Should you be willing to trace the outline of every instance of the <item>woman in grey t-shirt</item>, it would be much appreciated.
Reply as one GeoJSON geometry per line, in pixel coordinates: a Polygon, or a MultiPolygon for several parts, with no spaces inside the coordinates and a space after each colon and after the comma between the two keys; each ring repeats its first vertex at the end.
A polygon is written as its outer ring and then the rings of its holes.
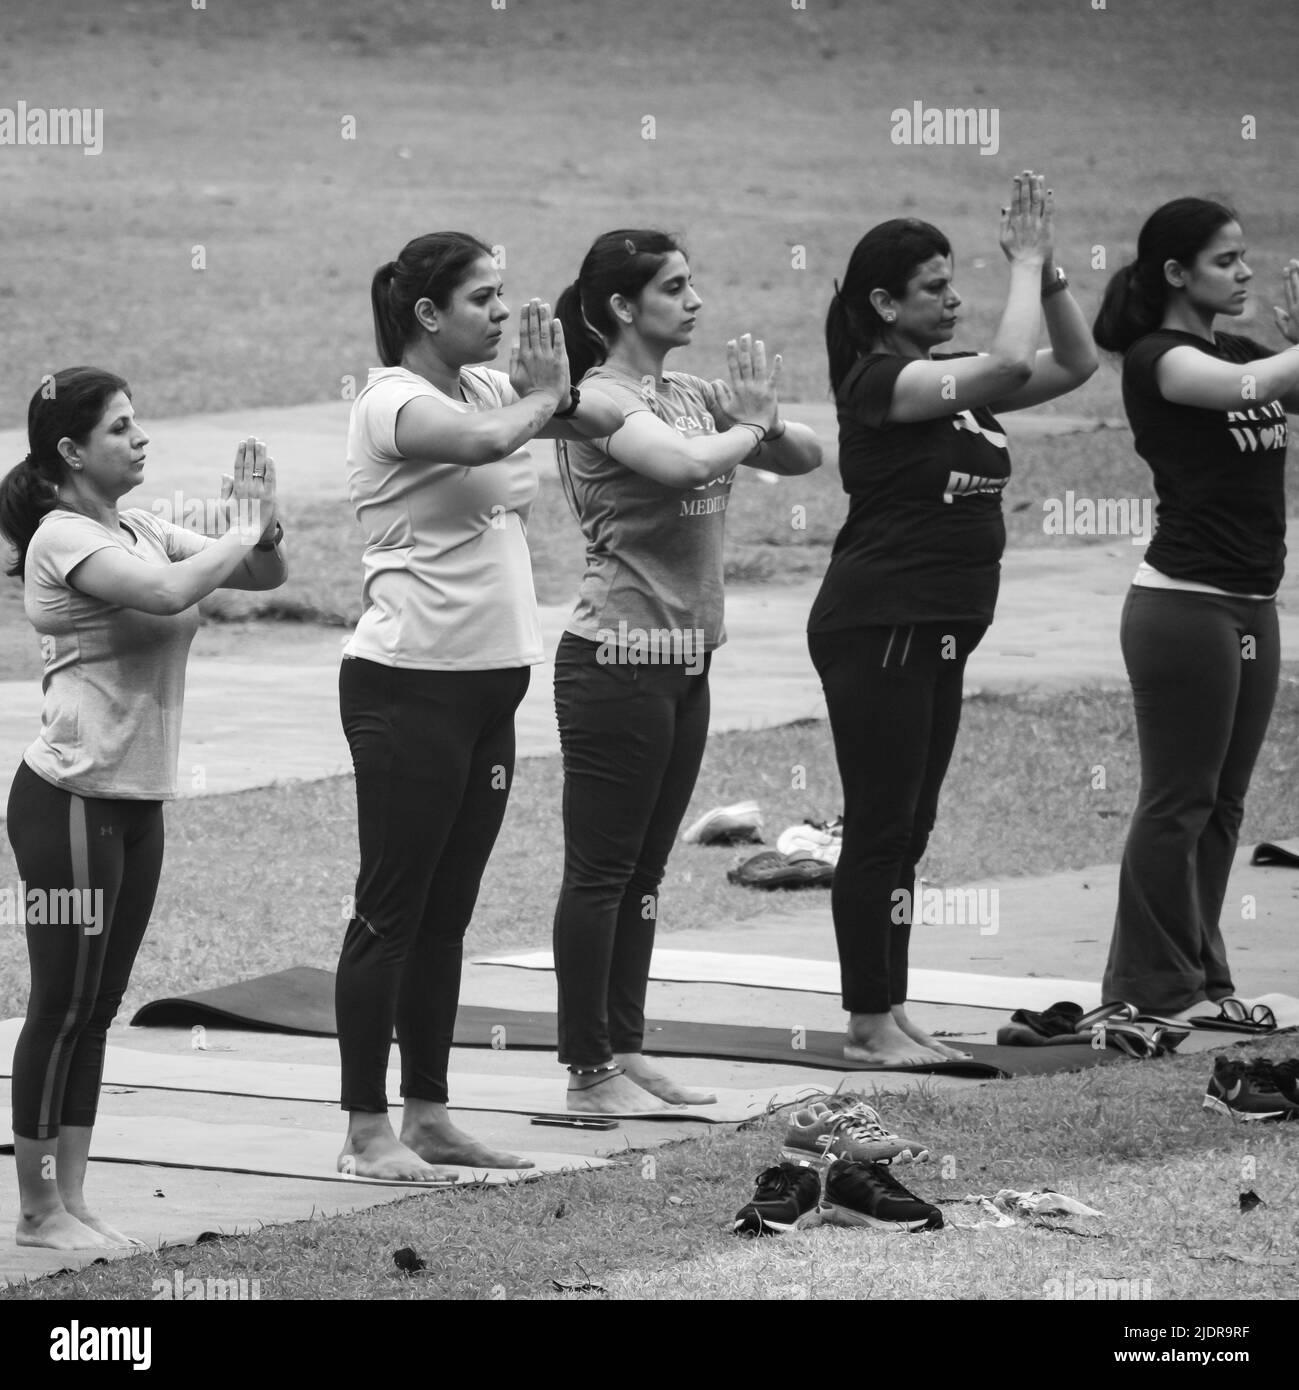
{"type": "Polygon", "coordinates": [[[711,652],[724,641],[722,555],[725,515],[735,468],[744,462],[787,475],[809,472],[820,464],[820,447],[811,429],[778,419],[775,370],[768,374],[763,344],[745,337],[729,345],[730,385],[663,369],[668,352],[690,342],[700,304],[685,256],[674,240],[658,231],[620,230],[599,237],[557,305],[573,378],[618,402],[626,419],[616,436],[562,446],[560,470],[587,543],[587,563],[575,610],[556,655],[555,692],[564,764],[565,864],[554,929],[560,1060],[569,1066],[569,1109],[623,1114],[714,1097],[679,1086],[643,1057],[644,1006],[661,878],[702,761],[709,714],[707,673],[711,652]]]}

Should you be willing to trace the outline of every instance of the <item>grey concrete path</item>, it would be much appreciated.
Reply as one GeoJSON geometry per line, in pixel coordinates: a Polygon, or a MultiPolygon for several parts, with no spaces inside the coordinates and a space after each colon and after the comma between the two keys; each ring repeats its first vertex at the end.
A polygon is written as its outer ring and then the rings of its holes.
{"type": "MultiPolygon", "coordinates": [[[[289,780],[323,778],[351,770],[338,716],[337,676],[344,633],[276,624],[271,631],[253,631],[232,655],[229,632],[204,628],[197,636],[189,666],[180,760],[181,795],[224,793],[289,780]]],[[[1127,685],[1117,639],[1120,611],[1137,558],[1128,546],[1097,546],[1087,548],[1016,550],[1006,554],[997,620],[967,667],[967,690],[1048,690],[1127,685]]],[[[728,643],[716,655],[711,679],[714,731],[761,728],[825,714],[823,696],[807,653],[804,631],[816,584],[731,589],[727,598],[728,643]]],[[[0,768],[13,769],[40,727],[40,689],[33,681],[0,682],[0,768]]],[[[520,756],[547,755],[559,750],[553,711],[553,666],[549,660],[534,669],[531,686],[517,719],[520,756]]],[[[1283,652],[1299,657],[1299,568],[1286,578],[1281,613],[1283,652]]],[[[552,656],[571,610],[565,605],[542,608],[545,651],[552,656]]]]}

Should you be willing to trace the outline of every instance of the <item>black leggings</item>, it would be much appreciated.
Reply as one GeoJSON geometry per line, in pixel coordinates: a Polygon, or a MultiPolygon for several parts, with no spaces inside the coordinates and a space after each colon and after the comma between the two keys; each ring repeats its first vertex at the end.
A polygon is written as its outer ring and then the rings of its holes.
{"type": "Polygon", "coordinates": [[[1155,1012],[1171,1012],[1235,993],[1219,923],[1251,775],[1268,727],[1279,678],[1280,644],[1275,602],[1133,586],[1129,591],[1122,615],[1121,644],[1133,691],[1141,764],[1141,786],[1122,861],[1116,919],[1102,990],[1105,1001],[1125,1001],[1155,1012]]]}
{"type": "Polygon", "coordinates": [[[152,911],[163,858],[164,828],[161,802],[88,798],[58,787],[37,775],[24,762],[19,765],[9,796],[7,828],[21,881],[31,977],[27,1015],[15,1048],[12,1089],[13,1133],[26,1140],[56,1139],[61,1125],[91,1127],[96,1117],[107,1032],[121,1002],[152,911]]]}
{"type": "Polygon", "coordinates": [[[529,685],[530,668],[444,672],[394,668],[358,658],[346,658],[340,672],[340,706],[355,769],[360,855],[354,910],[343,941],[336,979],[336,1010],[342,1070],[342,1109],[369,1112],[386,1112],[386,1070],[395,1023],[401,1057],[401,1095],[447,1104],[447,1070],[459,996],[463,939],[475,905],[482,876],[504,818],[515,755],[514,714],[529,685]]]}
{"type": "Polygon", "coordinates": [[[554,954],[558,983],[559,1060],[573,1066],[600,1066],[616,1053],[639,1053],[643,1047],[645,999],[657,917],[658,892],[669,855],[692,794],[704,752],[709,719],[708,654],[695,674],[684,664],[634,665],[599,662],[600,645],[568,633],[560,641],[555,664],[555,698],[564,767],[563,818],[565,837],[564,875],[554,921],[554,954]]]}
{"type": "Polygon", "coordinates": [[[889,627],[875,626],[809,635],[809,649],[824,688],[844,798],[842,847],[832,886],[832,910],[840,961],[844,1008],[851,1013],[882,1014],[906,1001],[911,910],[916,868],[934,825],[941,786],[949,764],[959,726],[965,663],[986,631],[985,623],[940,622],[889,627]]]}

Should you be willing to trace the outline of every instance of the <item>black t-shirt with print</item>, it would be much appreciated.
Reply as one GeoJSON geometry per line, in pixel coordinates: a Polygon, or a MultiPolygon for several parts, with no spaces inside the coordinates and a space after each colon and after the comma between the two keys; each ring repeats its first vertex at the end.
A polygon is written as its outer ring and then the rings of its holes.
{"type": "Polygon", "coordinates": [[[1271,594],[1278,588],[1284,571],[1286,514],[1284,472],[1288,428],[1281,403],[1253,404],[1244,399],[1238,412],[1169,403],[1158,391],[1155,368],[1162,355],[1173,347],[1190,346],[1226,362],[1242,363],[1271,355],[1270,350],[1246,337],[1218,333],[1213,343],[1183,331],[1161,329],[1139,339],[1125,354],[1122,377],[1123,399],[1137,451],[1152,470],[1157,499],[1155,535],[1144,557],[1150,565],[1169,577],[1207,584],[1237,594],[1271,594]]]}
{"type": "MultiPolygon", "coordinates": [[[[886,420],[897,377],[912,359],[875,352],[858,361],[837,392],[840,471],[851,503],[807,627],[813,633],[863,626],[940,621],[992,621],[1006,536],[1000,498],[1011,472],[1005,438],[994,415],[986,406],[916,423],[891,423],[886,420]]],[[[934,354],[934,361],[975,354],[934,354]]]]}

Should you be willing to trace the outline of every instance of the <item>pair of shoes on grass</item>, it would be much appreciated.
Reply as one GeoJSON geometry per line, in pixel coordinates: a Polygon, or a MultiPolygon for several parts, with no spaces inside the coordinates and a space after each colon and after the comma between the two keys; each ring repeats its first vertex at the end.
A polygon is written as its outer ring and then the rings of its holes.
{"type": "Polygon", "coordinates": [[[753,1199],[736,1214],[732,1228],[739,1234],[760,1235],[805,1228],[823,1223],[893,1229],[940,1229],[943,1220],[937,1208],[917,1198],[892,1176],[888,1166],[902,1162],[920,1162],[930,1157],[927,1144],[903,1137],[886,1128],[877,1111],[854,1093],[835,1093],[814,1101],[791,1115],[780,1164],[759,1175],[753,1199]],[[823,1200],[820,1171],[826,1170],[823,1200]]]}
{"type": "Polygon", "coordinates": [[[1299,1120],[1299,1060],[1291,1058],[1275,1063],[1262,1059],[1241,1060],[1220,1055],[1215,1058],[1214,1067],[1203,1102],[1203,1108],[1229,1115],[1234,1119],[1247,1122],[1299,1120]]]}
{"type": "Polygon", "coordinates": [[[784,1162],[759,1174],[753,1198],[735,1216],[732,1228],[736,1234],[755,1236],[781,1234],[825,1224],[862,1228],[914,1231],[942,1229],[943,1219],[939,1209],[915,1196],[893,1177],[891,1171],[882,1165],[837,1158],[826,1171],[823,1193],[820,1170],[813,1164],[784,1162]]]}

